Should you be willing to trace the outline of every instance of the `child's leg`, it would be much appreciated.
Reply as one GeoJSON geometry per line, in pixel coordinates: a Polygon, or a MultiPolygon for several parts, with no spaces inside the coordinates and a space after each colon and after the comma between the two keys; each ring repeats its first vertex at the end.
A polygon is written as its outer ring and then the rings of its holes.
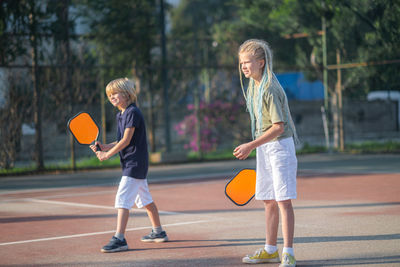
{"type": "Polygon", "coordinates": [[[127,224],[129,217],[129,211],[128,209],[120,208],[118,209],[117,226],[116,235],[117,237],[122,236],[124,236],[126,229],[127,224]]]}
{"type": "Polygon", "coordinates": [[[264,249],[268,254],[273,255],[276,259],[278,256],[274,254],[277,250],[277,238],[279,222],[279,210],[275,197],[272,167],[270,161],[270,156],[268,153],[268,144],[257,147],[257,164],[256,187],[256,192],[255,197],[259,200],[263,200],[265,210],[266,230],[266,241],[264,249]]]}
{"type": "Polygon", "coordinates": [[[146,242],[163,242],[168,241],[168,237],[166,233],[162,228],[160,220],[159,213],[157,207],[152,199],[151,195],[149,191],[148,185],[146,180],[144,180],[138,194],[136,201],[135,201],[138,208],[145,207],[151,223],[152,225],[152,230],[150,234],[142,237],[141,241],[146,242]]]}
{"type": "Polygon", "coordinates": [[[147,180],[143,179],[145,180],[137,180],[137,183],[140,183],[140,187],[135,201],[137,208],[141,208],[145,207],[146,210],[149,218],[152,225],[153,229],[157,228],[161,226],[159,214],[157,207],[154,202],[152,198],[151,194],[149,190],[147,180]]]}
{"type": "Polygon", "coordinates": [[[152,225],[152,230],[150,234],[142,237],[141,241],[146,242],[164,242],[168,241],[168,237],[166,233],[163,229],[161,225],[159,214],[158,210],[154,202],[150,202],[152,203],[146,205],[145,207],[150,220],[152,225]]]}
{"type": "Polygon", "coordinates": [[[118,210],[117,225],[115,236],[121,240],[125,238],[125,234],[127,223],[129,218],[129,214],[130,208],[134,205],[137,194],[139,190],[139,186],[137,184],[136,179],[124,175],[121,179],[116,196],[115,201],[115,207],[118,210]]]}
{"type": "Polygon", "coordinates": [[[277,235],[279,223],[279,212],[277,202],[274,200],[264,200],[265,213],[266,219],[266,243],[267,245],[276,246],[277,244],[277,235]]]}
{"type": "Polygon", "coordinates": [[[154,202],[151,203],[145,206],[146,210],[152,225],[153,229],[154,229],[161,226],[161,224],[158,210],[154,202]]]}
{"type": "Polygon", "coordinates": [[[275,198],[277,200],[280,212],[282,224],[282,229],[284,241],[284,248],[293,248],[294,224],[294,213],[291,199],[295,199],[297,196],[296,184],[297,166],[297,161],[294,144],[292,138],[286,138],[270,144],[271,162],[272,167],[275,198]]]}
{"type": "Polygon", "coordinates": [[[294,229],[294,214],[292,204],[290,199],[288,200],[278,202],[279,207],[282,219],[282,228],[284,243],[284,247],[282,253],[282,257],[281,266],[296,266],[296,261],[294,255],[293,243],[294,229]]]}
{"type": "Polygon", "coordinates": [[[117,227],[117,229],[115,235],[111,238],[110,242],[101,249],[102,252],[106,253],[113,252],[124,251],[128,250],[128,245],[126,241],[124,236],[126,229],[127,223],[129,216],[129,210],[127,209],[122,208],[118,208],[117,227]]]}
{"type": "Polygon", "coordinates": [[[277,235],[279,223],[279,210],[277,202],[274,200],[263,200],[265,209],[266,227],[266,243],[264,248],[258,250],[252,255],[248,255],[243,258],[241,262],[254,264],[257,263],[274,263],[280,261],[279,256],[277,249],[277,235]]]}
{"type": "Polygon", "coordinates": [[[292,248],[293,247],[294,227],[294,213],[292,203],[290,199],[289,200],[281,201],[278,202],[282,220],[282,228],[284,243],[284,247],[288,248],[292,248]]]}

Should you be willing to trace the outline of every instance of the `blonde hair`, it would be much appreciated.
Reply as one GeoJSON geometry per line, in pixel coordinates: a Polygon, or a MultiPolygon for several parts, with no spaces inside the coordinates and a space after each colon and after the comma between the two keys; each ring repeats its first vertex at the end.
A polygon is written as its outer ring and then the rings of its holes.
{"type": "Polygon", "coordinates": [[[264,60],[264,65],[262,69],[262,77],[257,89],[253,78],[250,78],[249,85],[248,83],[247,93],[245,92],[243,84],[241,67],[239,59],[239,71],[241,87],[246,103],[247,109],[250,113],[252,133],[253,139],[255,138],[256,124],[256,118],[255,114],[257,113],[259,118],[258,122],[258,131],[260,132],[262,128],[262,122],[261,118],[262,114],[262,97],[266,89],[268,89],[272,82],[274,76],[272,68],[272,53],[268,43],[263,40],[255,39],[249,39],[242,44],[239,48],[238,52],[239,58],[241,53],[248,53],[258,60],[264,60]],[[258,96],[257,103],[258,110],[254,110],[253,96],[254,96],[256,91],[258,92],[258,96]]]}
{"type": "Polygon", "coordinates": [[[135,89],[135,85],[133,81],[127,78],[121,78],[113,80],[107,84],[106,89],[106,93],[108,97],[109,94],[120,93],[127,99],[128,99],[129,104],[138,102],[137,101],[137,94],[135,89]]]}
{"type": "MultiPolygon", "coordinates": [[[[253,56],[258,60],[264,60],[264,66],[262,70],[262,78],[258,87],[255,86],[254,79],[250,78],[249,84],[246,92],[244,91],[240,61],[239,62],[239,72],[242,91],[246,101],[247,110],[249,111],[251,120],[252,135],[254,140],[256,133],[256,123],[257,123],[258,133],[260,133],[262,129],[262,107],[263,103],[262,101],[264,93],[271,85],[275,86],[284,92],[282,87],[273,72],[272,61],[272,53],[268,43],[263,40],[255,39],[249,39],[242,44],[239,48],[238,55],[244,53],[248,53],[253,56]],[[253,98],[257,90],[258,94],[258,99],[256,99],[258,109],[254,110],[253,98]],[[258,121],[256,122],[256,112],[258,115],[258,121]]],[[[298,137],[294,123],[290,115],[289,107],[287,107],[286,115],[290,129],[292,129],[295,143],[299,143],[298,137]]]]}
{"type": "MultiPolygon", "coordinates": [[[[255,59],[260,60],[264,60],[263,74],[262,79],[264,82],[263,87],[264,85],[267,89],[270,85],[272,80],[273,69],[272,58],[272,52],[269,45],[266,41],[258,39],[250,39],[241,44],[238,51],[239,58],[241,53],[248,53],[255,57],[255,59]]],[[[246,95],[244,91],[240,61],[239,62],[238,67],[240,78],[241,87],[245,98],[247,99],[246,95]]],[[[254,82],[251,78],[250,82],[254,82]]]]}

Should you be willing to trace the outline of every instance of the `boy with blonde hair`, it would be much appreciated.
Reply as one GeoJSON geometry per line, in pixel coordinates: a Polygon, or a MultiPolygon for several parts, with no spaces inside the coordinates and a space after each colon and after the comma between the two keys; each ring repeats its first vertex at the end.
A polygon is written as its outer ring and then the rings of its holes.
{"type": "Polygon", "coordinates": [[[117,141],[107,144],[102,144],[98,142],[90,146],[100,161],[106,160],[117,153],[119,153],[122,170],[122,175],[115,201],[115,206],[118,210],[117,227],[116,233],[111,239],[109,243],[100,250],[104,253],[128,250],[128,246],[125,237],[126,228],[129,217],[129,211],[135,203],[138,208],[145,207],[152,225],[152,232],[148,235],[141,238],[142,242],[164,242],[168,240],[166,233],[162,228],[160,221],[158,210],[149,191],[147,180],[148,164],[148,156],[146,130],[143,116],[136,104],[137,98],[133,82],[125,77],[111,81],[106,88],[106,93],[108,98],[112,105],[118,108],[120,112],[116,115],[117,125],[117,141]],[[101,147],[99,152],[96,147],[97,143],[101,147]]]}

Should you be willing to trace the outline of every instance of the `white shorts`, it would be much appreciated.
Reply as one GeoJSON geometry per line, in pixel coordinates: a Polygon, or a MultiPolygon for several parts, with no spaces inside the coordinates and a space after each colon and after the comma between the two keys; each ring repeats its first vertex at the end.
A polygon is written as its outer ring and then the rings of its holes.
{"type": "Polygon", "coordinates": [[[153,202],[148,186],[147,179],[137,179],[130,177],[126,176],[122,176],[118,189],[116,196],[115,203],[115,208],[131,209],[135,203],[138,208],[141,208],[153,202]]]}
{"type": "Polygon", "coordinates": [[[297,164],[297,160],[293,138],[286,138],[281,140],[270,142],[257,147],[256,152],[257,163],[256,172],[256,189],[255,198],[258,200],[271,200],[282,201],[290,199],[294,199],[297,197],[296,186],[297,164]]]}

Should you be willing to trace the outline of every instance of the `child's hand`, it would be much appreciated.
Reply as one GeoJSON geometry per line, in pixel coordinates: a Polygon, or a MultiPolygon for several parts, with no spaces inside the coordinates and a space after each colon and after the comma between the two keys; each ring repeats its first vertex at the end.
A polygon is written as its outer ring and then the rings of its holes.
{"type": "Polygon", "coordinates": [[[250,145],[246,143],[239,146],[234,149],[233,154],[235,157],[241,160],[245,160],[249,155],[253,149],[250,145]]]}
{"type": "Polygon", "coordinates": [[[92,151],[96,153],[98,150],[97,146],[99,146],[101,150],[103,150],[103,146],[100,142],[96,141],[95,144],[91,145],[90,144],[90,149],[91,147],[92,151]]]}
{"type": "Polygon", "coordinates": [[[101,151],[97,151],[96,154],[97,158],[101,161],[105,161],[105,160],[109,159],[108,153],[106,152],[101,151]]]}

